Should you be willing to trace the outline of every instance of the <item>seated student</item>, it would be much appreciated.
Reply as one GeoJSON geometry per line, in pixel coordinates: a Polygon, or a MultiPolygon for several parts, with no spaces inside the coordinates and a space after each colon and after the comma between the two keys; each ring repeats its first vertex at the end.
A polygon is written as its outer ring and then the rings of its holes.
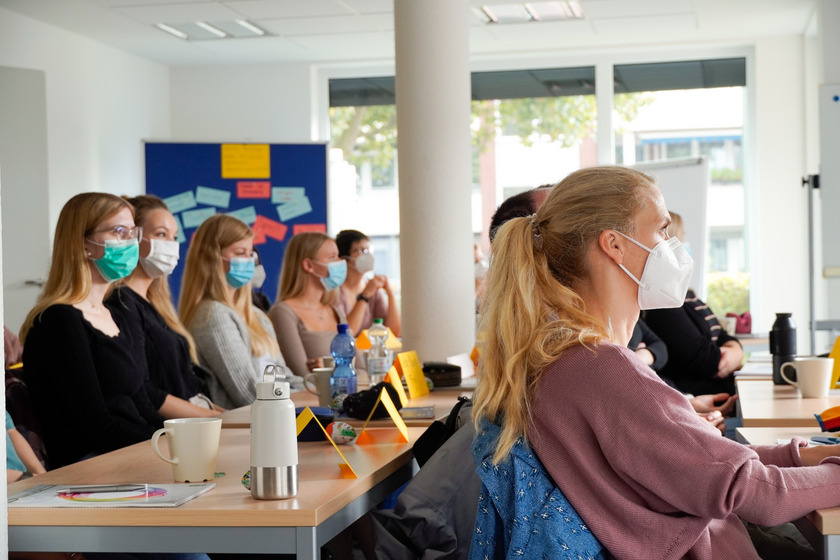
{"type": "MultiPolygon", "coordinates": [[[[223,408],[234,408],[250,405],[256,398],[256,383],[261,380],[266,366],[272,364],[287,365],[277,344],[273,326],[267,316],[253,305],[250,281],[254,273],[253,232],[245,223],[231,216],[216,214],[202,223],[196,231],[188,251],[179,304],[179,317],[195,340],[199,364],[209,372],[208,387],[212,401],[223,408]]],[[[289,380],[294,390],[302,388],[302,378],[292,376],[289,380]]]]}
{"type": "Polygon", "coordinates": [[[11,483],[24,478],[44,473],[46,470],[37,457],[34,451],[22,434],[17,429],[8,411],[6,411],[6,427],[7,483],[11,483]]]}
{"type": "Polygon", "coordinates": [[[304,376],[317,367],[323,367],[322,357],[330,355],[330,345],[337,332],[337,324],[347,322],[343,311],[336,304],[338,290],[346,276],[347,262],[339,257],[339,252],[335,242],[325,234],[317,232],[304,232],[293,236],[285,250],[277,298],[269,313],[277,335],[277,340],[291,370],[298,376],[304,376]]]}
{"type": "MultiPolygon", "coordinates": [[[[644,321],[667,345],[669,352],[669,362],[658,372],[672,381],[682,391],[693,394],[726,392],[731,395],[735,393],[733,372],[740,369],[744,354],[740,342],[725,332],[711,309],[689,289],[682,306],[672,309],[659,309],[649,310],[644,313],[644,321]]],[[[682,217],[675,213],[670,213],[675,238],[683,239],[682,217]]]]}
{"type": "Polygon", "coordinates": [[[33,407],[38,418],[51,467],[55,468],[147,439],[162,425],[163,419],[189,416],[200,409],[155,387],[149,380],[142,335],[133,324],[112,313],[103,300],[111,283],[130,274],[137,265],[141,228],[135,227],[133,208],[124,200],[108,193],[82,193],[71,198],[62,209],[56,227],[51,266],[43,292],[23,323],[20,336],[25,348],[23,355],[33,407]]]}
{"type": "Polygon", "coordinates": [[[801,438],[778,446],[745,446],[722,437],[696,414],[683,395],[669,387],[626,347],[641,309],[681,305],[693,264],[677,240],[667,237],[668,216],[663,199],[652,178],[633,170],[616,167],[595,167],[574,172],[555,187],[533,217],[514,218],[500,228],[495,237],[482,328],[485,338],[473,410],[478,435],[474,446],[492,445],[489,463],[500,464],[519,440],[527,445],[599,542],[617,558],[649,558],[652,552],[672,558],[758,558],[754,547],[739,517],[765,526],[789,521],[815,509],[840,505],[840,446],[807,447],[801,438]],[[497,424],[497,438],[482,424],[497,424]],[[652,290],[641,290],[639,278],[652,290]]]}
{"type": "Polygon", "coordinates": [[[338,305],[344,312],[351,330],[357,334],[371,326],[374,318],[382,318],[384,323],[396,337],[401,336],[401,320],[400,311],[387,277],[383,275],[374,275],[368,279],[366,275],[374,270],[375,262],[374,257],[370,250],[370,242],[367,236],[356,230],[341,230],[335,240],[341,258],[347,261],[347,272],[346,279],[339,290],[338,305]]]}
{"type": "Polygon", "coordinates": [[[121,316],[124,321],[134,323],[143,335],[146,361],[152,383],[161,390],[190,402],[202,409],[193,411],[192,416],[204,416],[214,409],[213,403],[202,393],[207,390],[205,382],[197,376],[194,366],[197,358],[192,337],[180,321],[171,300],[168,280],[179,259],[179,244],[176,240],[177,225],[172,214],[160,198],[149,194],[127,199],[135,211],[135,223],[144,230],[140,241],[139,264],[129,276],[117,282],[106,302],[112,312],[121,316]]]}

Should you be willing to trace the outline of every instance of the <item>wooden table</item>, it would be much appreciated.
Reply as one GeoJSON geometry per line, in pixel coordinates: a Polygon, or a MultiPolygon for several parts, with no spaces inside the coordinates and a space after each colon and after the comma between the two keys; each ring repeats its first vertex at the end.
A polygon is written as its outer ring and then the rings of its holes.
{"type": "MultiPolygon", "coordinates": [[[[795,522],[800,531],[805,535],[818,552],[827,560],[840,560],[840,507],[814,511],[804,518],[795,522]]],[[[736,429],[736,437],[740,442],[762,445],[776,445],[779,439],[789,439],[796,435],[808,438],[817,435],[824,435],[837,436],[837,433],[822,433],[818,427],[741,427],[736,429]]]]}
{"type": "Polygon", "coordinates": [[[796,387],[789,385],[774,385],[771,380],[753,380],[743,381],[736,378],[736,386],[739,397],[737,402],[744,427],[819,427],[814,415],[834,406],[840,406],[840,390],[832,390],[827,398],[802,398],[796,387]]]}
{"type": "MultiPolygon", "coordinates": [[[[406,425],[410,427],[427,427],[437,419],[445,418],[450,412],[460,396],[472,397],[472,389],[461,390],[453,388],[448,390],[438,389],[431,392],[427,395],[413,399],[409,399],[407,407],[416,407],[435,406],[434,418],[405,419],[406,425]]],[[[223,428],[250,428],[250,405],[227,411],[222,414],[223,428]]],[[[306,406],[315,407],[319,406],[318,397],[307,391],[292,393],[291,398],[296,407],[306,406]]],[[[378,427],[393,426],[393,422],[388,418],[371,421],[370,426],[378,427]]],[[[360,426],[364,425],[364,419],[357,419],[344,417],[339,419],[353,426],[360,426]]]]}
{"type": "MultiPolygon", "coordinates": [[[[412,472],[412,445],[424,429],[409,428],[410,443],[399,443],[397,429],[376,428],[372,431],[381,443],[340,446],[358,479],[342,479],[338,465],[340,457],[327,442],[299,443],[299,489],[297,497],[289,500],[263,501],[253,499],[239,480],[250,467],[250,433],[243,429],[222,430],[217,470],[227,474],[216,479],[217,486],[211,491],[175,508],[8,508],[9,549],[15,551],[281,553],[296,554],[298,558],[315,559],[320,558],[320,547],[411,478],[412,472]]],[[[38,484],[172,483],[171,466],[157,458],[147,441],[7,486],[9,496],[38,484]]]]}

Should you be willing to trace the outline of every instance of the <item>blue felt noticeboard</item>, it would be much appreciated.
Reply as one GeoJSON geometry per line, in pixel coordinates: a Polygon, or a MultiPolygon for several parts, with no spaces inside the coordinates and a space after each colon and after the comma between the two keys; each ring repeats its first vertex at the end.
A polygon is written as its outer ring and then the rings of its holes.
{"type": "Polygon", "coordinates": [[[262,290],[274,302],[285,247],[292,235],[302,231],[326,231],[327,146],[323,143],[299,144],[264,144],[145,142],[146,193],[163,198],[178,221],[181,246],[181,261],[169,280],[176,306],[189,242],[198,225],[215,213],[228,213],[247,223],[255,232],[255,246],[259,252],[267,275],[262,290]]]}

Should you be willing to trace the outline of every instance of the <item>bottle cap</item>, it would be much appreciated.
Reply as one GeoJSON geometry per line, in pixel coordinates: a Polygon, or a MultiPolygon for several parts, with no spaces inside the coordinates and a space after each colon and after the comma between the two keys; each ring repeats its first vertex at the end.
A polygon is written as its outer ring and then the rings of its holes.
{"type": "Polygon", "coordinates": [[[383,323],[383,319],[381,318],[375,318],[373,321],[374,324],[381,324],[383,323]]]}
{"type": "Polygon", "coordinates": [[[345,323],[340,323],[337,325],[337,329],[339,334],[348,332],[349,325],[345,323]]]}

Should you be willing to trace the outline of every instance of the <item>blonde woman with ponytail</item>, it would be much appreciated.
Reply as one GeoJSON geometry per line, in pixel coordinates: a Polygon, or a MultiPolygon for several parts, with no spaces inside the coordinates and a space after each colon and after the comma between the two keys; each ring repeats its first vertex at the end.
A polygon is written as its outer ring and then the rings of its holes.
{"type": "MultiPolygon", "coordinates": [[[[791,521],[815,509],[840,506],[840,446],[807,447],[803,439],[779,446],[745,446],[728,439],[696,413],[684,395],[668,386],[626,346],[641,310],[681,306],[694,263],[677,239],[668,237],[669,213],[652,177],[622,167],[595,167],[574,172],[558,184],[533,216],[513,218],[498,229],[494,241],[481,329],[485,337],[473,412],[478,432],[472,448],[489,508],[478,508],[471,558],[511,546],[515,539],[506,530],[527,500],[538,502],[549,493],[531,490],[509,466],[529,464],[527,481],[541,471],[556,491],[548,509],[567,501],[566,518],[581,518],[575,538],[589,537],[586,554],[603,557],[603,546],[616,558],[759,558],[741,518],[765,526],[791,521]],[[499,496],[512,487],[518,490],[509,503],[499,496]]],[[[526,557],[558,543],[534,537],[526,557]]]]}
{"type": "MultiPolygon", "coordinates": [[[[179,317],[194,338],[199,364],[210,373],[208,383],[211,400],[223,408],[234,408],[249,405],[256,399],[256,382],[261,379],[265,366],[271,364],[285,365],[272,324],[266,315],[252,304],[251,280],[255,267],[253,248],[253,231],[243,222],[230,216],[218,214],[204,221],[196,231],[188,251],[179,302],[179,317]]],[[[293,390],[302,388],[302,378],[292,376],[290,380],[293,390]]]]}
{"type": "Polygon", "coordinates": [[[188,415],[200,409],[153,386],[148,379],[142,333],[103,303],[111,283],[130,274],[137,265],[142,228],[136,226],[132,206],[120,197],[105,193],[82,193],[71,198],[62,209],[56,227],[51,266],[43,292],[22,326],[21,339],[24,344],[25,371],[36,414],[44,431],[44,440],[51,469],[148,439],[165,419],[188,415]]]}
{"type": "Polygon", "coordinates": [[[119,280],[106,301],[113,312],[122,315],[126,321],[134,322],[144,335],[145,355],[153,385],[170,394],[190,402],[198,408],[191,410],[190,416],[215,415],[213,403],[202,393],[207,391],[205,381],[198,377],[196,368],[197,356],[193,339],[181,322],[172,303],[168,277],[178,263],[180,248],[177,239],[178,229],[174,217],[162,200],[154,195],[143,195],[131,198],[123,197],[134,207],[136,224],[144,229],[140,243],[139,264],[127,278],[119,280]]]}

